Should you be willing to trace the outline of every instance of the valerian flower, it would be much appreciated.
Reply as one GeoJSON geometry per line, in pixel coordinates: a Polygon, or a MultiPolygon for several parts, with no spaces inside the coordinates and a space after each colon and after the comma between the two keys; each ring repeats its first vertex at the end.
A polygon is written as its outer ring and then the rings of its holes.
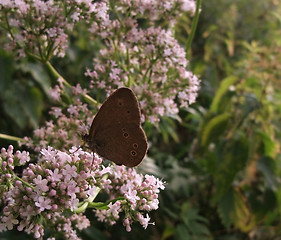
{"type": "MultiPolygon", "coordinates": [[[[75,147],[68,152],[59,151],[50,147],[41,150],[41,156],[37,164],[31,163],[24,169],[20,178],[12,171],[14,167],[19,166],[26,161],[26,153],[22,154],[18,151],[13,155],[13,147],[9,146],[7,150],[2,147],[0,161],[0,169],[1,177],[0,181],[1,197],[0,232],[13,229],[15,227],[20,231],[24,231],[38,239],[42,239],[44,235],[45,227],[50,225],[67,239],[79,239],[77,233],[77,229],[81,230],[89,226],[89,221],[82,213],[79,207],[84,203],[91,204],[97,194],[101,191],[108,193],[108,199],[112,200],[115,196],[118,200],[108,203],[108,210],[95,210],[98,221],[107,222],[114,225],[120,217],[119,213],[124,211],[130,220],[126,227],[129,231],[129,226],[134,220],[139,222],[145,229],[150,219],[147,213],[158,208],[158,194],[160,189],[164,189],[163,183],[153,176],[137,174],[135,170],[113,165],[107,167],[106,171],[102,164],[102,159],[95,154],[86,152],[75,147]]],[[[128,220],[124,220],[124,225],[127,221],[128,220]]]]}

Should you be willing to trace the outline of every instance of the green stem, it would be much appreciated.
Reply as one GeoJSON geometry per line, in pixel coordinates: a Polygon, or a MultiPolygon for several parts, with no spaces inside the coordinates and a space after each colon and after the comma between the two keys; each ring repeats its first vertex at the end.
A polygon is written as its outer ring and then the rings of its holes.
{"type": "Polygon", "coordinates": [[[46,66],[50,72],[53,78],[54,77],[56,79],[61,79],[65,85],[71,88],[72,86],[61,76],[51,64],[49,61],[47,61],[45,62],[46,66]]]}
{"type": "Polygon", "coordinates": [[[190,35],[189,35],[186,47],[186,50],[185,50],[187,58],[188,58],[188,52],[191,47],[192,42],[194,37],[198,22],[199,16],[199,12],[202,0],[197,0],[196,7],[195,15],[193,19],[192,24],[190,35]]]}
{"type": "Polygon", "coordinates": [[[17,141],[21,141],[21,142],[25,140],[22,138],[17,137],[4,134],[1,134],[0,132],[0,138],[8,140],[17,141]]]}
{"type": "Polygon", "coordinates": [[[47,54],[46,59],[48,62],[51,58],[52,56],[52,52],[53,53],[55,49],[53,49],[54,43],[54,41],[53,41],[48,45],[47,50],[47,54]]]}
{"type": "MultiPolygon", "coordinates": [[[[101,190],[101,188],[100,187],[96,187],[95,191],[93,195],[94,196],[89,197],[86,201],[81,203],[82,205],[78,207],[78,208],[73,211],[75,213],[80,213],[86,210],[89,204],[90,203],[94,201],[94,200],[101,190]]],[[[108,178],[108,174],[105,174],[102,178],[102,180],[106,180],[108,178]]]]}
{"type": "Polygon", "coordinates": [[[14,174],[13,173],[14,178],[22,182],[23,184],[24,185],[33,189],[34,189],[34,187],[20,178],[14,174]]]}
{"type": "Polygon", "coordinates": [[[89,204],[89,208],[102,209],[109,209],[108,205],[111,203],[114,203],[121,200],[126,200],[125,197],[120,197],[116,198],[112,200],[110,200],[106,202],[90,202],[89,204]]]}
{"type": "Polygon", "coordinates": [[[124,29],[125,25],[123,21],[122,20],[122,19],[119,14],[119,11],[116,11],[114,2],[112,2],[114,3],[110,2],[110,7],[112,11],[116,16],[116,17],[118,20],[122,28],[123,27],[124,29]]]}
{"type": "MultiPolygon", "coordinates": [[[[70,88],[73,87],[59,74],[51,64],[49,61],[47,61],[45,62],[46,66],[54,78],[59,79],[61,79],[64,85],[65,85],[70,88]]],[[[97,101],[93,99],[93,98],[86,94],[84,94],[83,97],[91,103],[94,103],[92,104],[97,105],[97,101]]]]}
{"type": "Polygon", "coordinates": [[[27,55],[33,59],[37,61],[42,62],[42,58],[26,50],[25,51],[26,55],[27,55]]]}

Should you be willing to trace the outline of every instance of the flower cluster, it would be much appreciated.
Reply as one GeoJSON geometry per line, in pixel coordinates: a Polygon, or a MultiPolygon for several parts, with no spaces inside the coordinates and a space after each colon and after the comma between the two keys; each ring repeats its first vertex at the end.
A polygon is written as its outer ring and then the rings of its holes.
{"type": "MultiPolygon", "coordinates": [[[[88,108],[87,104],[82,103],[81,99],[81,95],[86,93],[85,89],[82,89],[79,83],[76,87],[72,87],[72,90],[70,95],[73,102],[64,108],[60,107],[52,107],[50,114],[54,120],[46,121],[44,126],[35,130],[32,137],[25,137],[23,142],[19,142],[20,145],[24,145],[38,152],[43,148],[45,148],[49,145],[57,149],[64,150],[68,150],[73,146],[77,146],[81,145],[82,141],[81,135],[85,134],[90,124],[93,119],[93,114],[88,108]]],[[[51,91],[51,95],[54,100],[60,101],[61,97],[63,93],[63,87],[61,82],[59,80],[60,84],[55,86],[51,91]]]]}
{"type": "Polygon", "coordinates": [[[36,0],[32,1],[26,0],[0,0],[0,23],[8,32],[8,36],[10,40],[6,46],[10,50],[18,52],[18,57],[22,57],[27,53],[31,55],[36,56],[42,60],[49,60],[54,55],[61,57],[65,56],[65,51],[68,46],[68,38],[69,34],[74,28],[77,23],[82,21],[86,23],[90,21],[96,21],[102,17],[102,13],[106,10],[100,4],[85,0],[72,0],[60,1],[56,0],[48,1],[36,0]]]}
{"type": "Polygon", "coordinates": [[[68,43],[68,37],[74,31],[77,24],[84,24],[93,39],[100,39],[101,45],[100,54],[93,61],[94,69],[87,69],[85,75],[90,77],[90,87],[104,88],[108,95],[116,87],[124,86],[131,87],[136,93],[140,101],[143,112],[143,118],[153,123],[159,122],[162,116],[177,116],[180,107],[187,107],[195,101],[199,87],[199,79],[188,70],[188,63],[185,57],[185,51],[179,44],[172,34],[174,25],[178,17],[188,11],[191,15],[195,10],[195,0],[178,0],[158,1],[126,0],[114,1],[104,0],[95,2],[86,0],[46,1],[38,0],[34,1],[22,0],[0,0],[0,22],[8,32],[10,40],[7,45],[11,50],[18,51],[20,57],[27,53],[35,58],[44,61],[50,60],[52,56],[64,56],[68,43]]]}
{"type": "Polygon", "coordinates": [[[105,210],[95,210],[96,215],[100,221],[107,222],[112,225],[120,218],[119,214],[125,210],[125,219],[123,220],[123,224],[126,228],[127,232],[131,230],[130,224],[134,221],[139,221],[142,226],[146,229],[149,223],[150,218],[147,213],[145,218],[143,214],[144,212],[157,209],[159,203],[158,198],[158,194],[160,191],[160,189],[164,189],[163,183],[158,179],[153,176],[149,175],[144,176],[136,172],[135,169],[127,169],[123,166],[112,166],[113,171],[110,173],[109,178],[113,184],[107,185],[105,189],[111,198],[116,198],[121,195],[125,197],[125,201],[123,200],[119,200],[114,203],[109,205],[109,209],[105,210]]]}
{"type": "MultiPolygon", "coordinates": [[[[178,17],[185,12],[193,13],[195,9],[195,0],[171,0],[163,1],[123,0],[115,1],[103,0],[99,1],[79,0],[52,1],[33,0],[0,0],[0,24],[7,30],[10,41],[7,46],[20,57],[27,54],[35,59],[48,63],[52,56],[63,57],[68,44],[68,38],[75,29],[76,24],[86,26],[91,38],[99,40],[101,48],[98,55],[93,61],[94,67],[86,70],[85,75],[90,78],[89,89],[85,90],[78,85],[72,88],[72,95],[66,98],[73,101],[62,107],[53,107],[50,113],[53,119],[35,131],[33,138],[26,138],[23,144],[34,150],[36,163],[29,163],[19,176],[14,173],[14,167],[27,164],[30,160],[29,152],[13,152],[13,148],[2,149],[0,159],[0,232],[17,227],[18,230],[33,234],[35,238],[42,239],[44,235],[44,227],[48,226],[58,232],[59,236],[68,239],[78,239],[78,231],[89,226],[89,220],[81,213],[88,207],[94,208],[98,220],[112,225],[124,215],[123,224],[130,232],[132,221],[138,221],[145,229],[151,221],[148,212],[158,208],[158,196],[160,189],[164,189],[163,182],[152,176],[139,174],[133,169],[128,169],[123,166],[103,166],[101,158],[77,148],[81,142],[81,135],[85,133],[94,116],[80,98],[93,88],[95,93],[102,88],[108,96],[117,87],[126,86],[132,88],[140,102],[144,119],[154,123],[159,122],[162,116],[177,116],[180,107],[187,107],[195,101],[199,87],[199,79],[189,71],[184,49],[179,44],[173,35],[173,27],[178,17]],[[108,194],[108,201],[101,207],[93,202],[100,190],[108,194]]],[[[65,80],[59,79],[60,84],[54,87],[50,92],[51,97],[59,103],[63,94],[67,94],[62,84],[65,80]]]]}
{"type": "Polygon", "coordinates": [[[13,154],[13,147],[11,144],[6,151],[5,147],[1,149],[0,160],[0,202],[1,204],[2,197],[4,193],[4,192],[8,191],[10,186],[11,186],[12,177],[11,172],[13,172],[15,167],[16,166],[20,166],[25,164],[29,162],[30,161],[30,157],[28,152],[24,151],[22,152],[18,151],[17,150],[15,154],[13,154]]]}
{"type": "Polygon", "coordinates": [[[57,230],[60,235],[67,239],[78,239],[77,230],[81,230],[89,226],[89,220],[81,213],[85,208],[85,204],[91,206],[92,202],[101,189],[105,191],[109,194],[111,200],[115,197],[123,200],[111,201],[108,205],[107,215],[103,210],[97,213],[99,220],[109,222],[114,225],[111,214],[117,219],[118,212],[126,211],[126,217],[123,222],[129,232],[130,229],[129,224],[135,219],[139,221],[144,227],[147,227],[149,216],[144,217],[142,213],[159,208],[158,207],[157,193],[164,188],[162,182],[152,176],[143,176],[130,169],[123,167],[110,166],[105,168],[101,165],[102,159],[96,155],[88,153],[74,147],[70,151],[69,153],[57,150],[50,147],[41,150],[41,157],[36,164],[31,163],[23,170],[21,179],[13,172],[14,167],[24,164],[30,160],[28,153],[18,151],[13,155],[13,148],[11,145],[7,150],[3,148],[1,151],[0,163],[1,182],[0,180],[1,192],[1,199],[0,204],[2,211],[0,215],[0,232],[13,229],[16,225],[18,231],[24,231],[38,239],[42,239],[44,234],[44,227],[47,226],[57,230]],[[3,186],[10,186],[4,189],[3,186]]]}
{"type": "MultiPolygon", "coordinates": [[[[34,234],[34,237],[41,239],[44,234],[44,227],[42,223],[47,221],[49,225],[54,227],[62,234],[63,232],[67,239],[76,239],[70,237],[77,233],[71,228],[71,221],[65,218],[65,210],[70,209],[73,211],[78,208],[78,202],[88,198],[94,194],[94,190],[102,183],[100,177],[101,177],[100,166],[102,159],[79,149],[73,149],[70,154],[49,148],[41,150],[42,156],[37,164],[30,163],[28,167],[23,170],[21,178],[17,177],[12,170],[16,163],[23,163],[29,160],[26,153],[21,153],[17,152],[13,156],[13,149],[11,145],[8,150],[2,149],[0,162],[2,166],[1,170],[5,177],[1,179],[1,186],[4,186],[5,180],[10,182],[10,189],[2,193],[2,201],[3,211],[0,218],[0,231],[10,230],[17,225],[17,230],[26,232],[29,234],[34,234]],[[10,166],[5,168],[5,165],[10,166]]],[[[79,225],[78,229],[82,229],[89,226],[89,221],[84,218],[81,214],[74,214],[73,218],[79,225]]]]}
{"type": "Polygon", "coordinates": [[[175,23],[177,18],[185,12],[189,12],[192,15],[195,11],[195,0],[165,0],[167,1],[155,0],[146,1],[140,0],[122,0],[116,1],[112,4],[107,0],[103,0],[97,5],[100,11],[98,21],[92,22],[92,26],[89,30],[93,33],[97,33],[103,38],[107,38],[114,35],[120,26],[124,24],[133,26],[135,19],[141,19],[147,21],[146,24],[150,26],[155,26],[157,22],[162,21],[166,21],[171,28],[175,23]],[[113,13],[116,17],[110,16],[109,18],[109,13],[113,13]]]}
{"type": "Polygon", "coordinates": [[[132,13],[133,16],[137,15],[140,17],[144,17],[154,20],[162,19],[165,15],[169,15],[168,20],[172,21],[176,16],[182,14],[182,12],[185,12],[190,11],[192,14],[195,10],[195,2],[191,0],[173,0],[161,1],[157,0],[147,1],[138,0],[128,1],[124,0],[119,2],[124,5],[123,6],[132,8],[131,9],[132,13]]]}
{"type": "Polygon", "coordinates": [[[176,116],[180,107],[186,107],[195,102],[199,88],[199,79],[187,69],[188,65],[184,50],[173,36],[171,25],[165,28],[156,23],[164,17],[166,13],[168,17],[178,16],[183,9],[190,10],[194,9],[194,1],[154,1],[123,1],[117,2],[113,11],[117,17],[105,17],[105,21],[99,24],[94,22],[90,30],[96,37],[104,40],[106,47],[101,49],[98,56],[93,61],[93,69],[88,68],[84,75],[91,77],[90,87],[101,88],[105,90],[109,96],[112,90],[125,85],[131,87],[137,95],[140,101],[141,107],[147,120],[153,123],[157,123],[162,116],[176,116]],[[150,19],[150,15],[155,17],[150,19]]]}

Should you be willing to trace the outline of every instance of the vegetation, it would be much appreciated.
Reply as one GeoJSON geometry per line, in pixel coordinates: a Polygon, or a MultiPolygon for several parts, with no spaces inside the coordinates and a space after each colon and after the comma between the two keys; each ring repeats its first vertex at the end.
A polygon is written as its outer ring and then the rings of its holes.
{"type": "MultiPolygon", "coordinates": [[[[281,232],[281,187],[280,183],[281,169],[280,147],[281,129],[281,6],[278,0],[257,1],[253,0],[203,0],[198,25],[191,47],[188,51],[190,70],[201,79],[201,87],[197,101],[188,108],[181,109],[178,118],[165,116],[156,124],[147,121],[144,126],[150,145],[148,157],[137,170],[140,172],[152,174],[166,181],[166,189],[160,193],[158,211],[152,212],[151,219],[156,223],[145,230],[134,223],[131,232],[127,233],[121,223],[111,227],[96,221],[91,211],[87,212],[92,226],[80,233],[82,239],[120,239],[159,239],[163,240],[210,239],[236,240],[247,239],[279,239],[281,232]]],[[[29,57],[15,61],[10,53],[1,48],[0,55],[0,104],[1,108],[0,133],[18,137],[32,136],[32,132],[50,118],[48,112],[53,103],[49,96],[49,88],[56,84],[50,72],[46,71],[46,66],[29,57]]],[[[102,43],[98,41],[87,42],[81,27],[70,40],[70,44],[63,59],[56,58],[51,62],[71,85],[79,83],[84,86],[88,83],[83,73],[91,64],[92,58],[97,56],[102,43]]],[[[193,18],[188,15],[183,15],[176,24],[174,34],[182,46],[186,46],[193,18]]],[[[0,233],[0,239],[15,237],[26,240],[26,236],[13,231],[0,233]]],[[[1,146],[15,145],[15,141],[2,136],[0,140],[1,146]]]]}

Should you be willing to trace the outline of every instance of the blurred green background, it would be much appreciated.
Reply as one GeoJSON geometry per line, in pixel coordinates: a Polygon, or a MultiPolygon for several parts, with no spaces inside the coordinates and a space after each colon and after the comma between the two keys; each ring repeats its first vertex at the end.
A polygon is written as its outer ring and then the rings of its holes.
{"type": "MultiPolygon", "coordinates": [[[[183,122],[168,118],[162,118],[158,130],[145,125],[151,145],[149,156],[155,161],[156,167],[147,169],[167,182],[166,189],[160,193],[160,209],[151,213],[152,219],[157,224],[144,230],[138,224],[134,224],[129,234],[121,224],[111,227],[97,222],[91,212],[87,213],[91,219],[93,225],[81,234],[81,238],[102,240],[111,239],[195,240],[216,239],[230,240],[251,239],[281,239],[281,188],[280,184],[281,168],[280,148],[281,104],[281,3],[277,0],[203,0],[200,18],[189,56],[191,70],[201,78],[201,89],[197,102],[187,111],[183,109],[180,113],[183,122]]],[[[34,129],[43,124],[48,117],[48,110],[52,104],[48,96],[48,89],[55,84],[41,64],[26,59],[14,62],[13,56],[0,48],[0,133],[21,137],[31,136],[34,129]]],[[[65,59],[53,59],[53,66],[72,84],[80,83],[86,87],[87,81],[83,75],[86,66],[91,66],[91,61],[99,48],[98,43],[86,41],[83,32],[75,32],[65,59]]],[[[175,34],[180,43],[185,47],[192,19],[185,16],[177,24],[175,34]]],[[[31,237],[15,231],[0,233],[0,239],[31,239],[31,237]]],[[[0,139],[1,147],[5,147],[16,142],[0,139]]]]}

